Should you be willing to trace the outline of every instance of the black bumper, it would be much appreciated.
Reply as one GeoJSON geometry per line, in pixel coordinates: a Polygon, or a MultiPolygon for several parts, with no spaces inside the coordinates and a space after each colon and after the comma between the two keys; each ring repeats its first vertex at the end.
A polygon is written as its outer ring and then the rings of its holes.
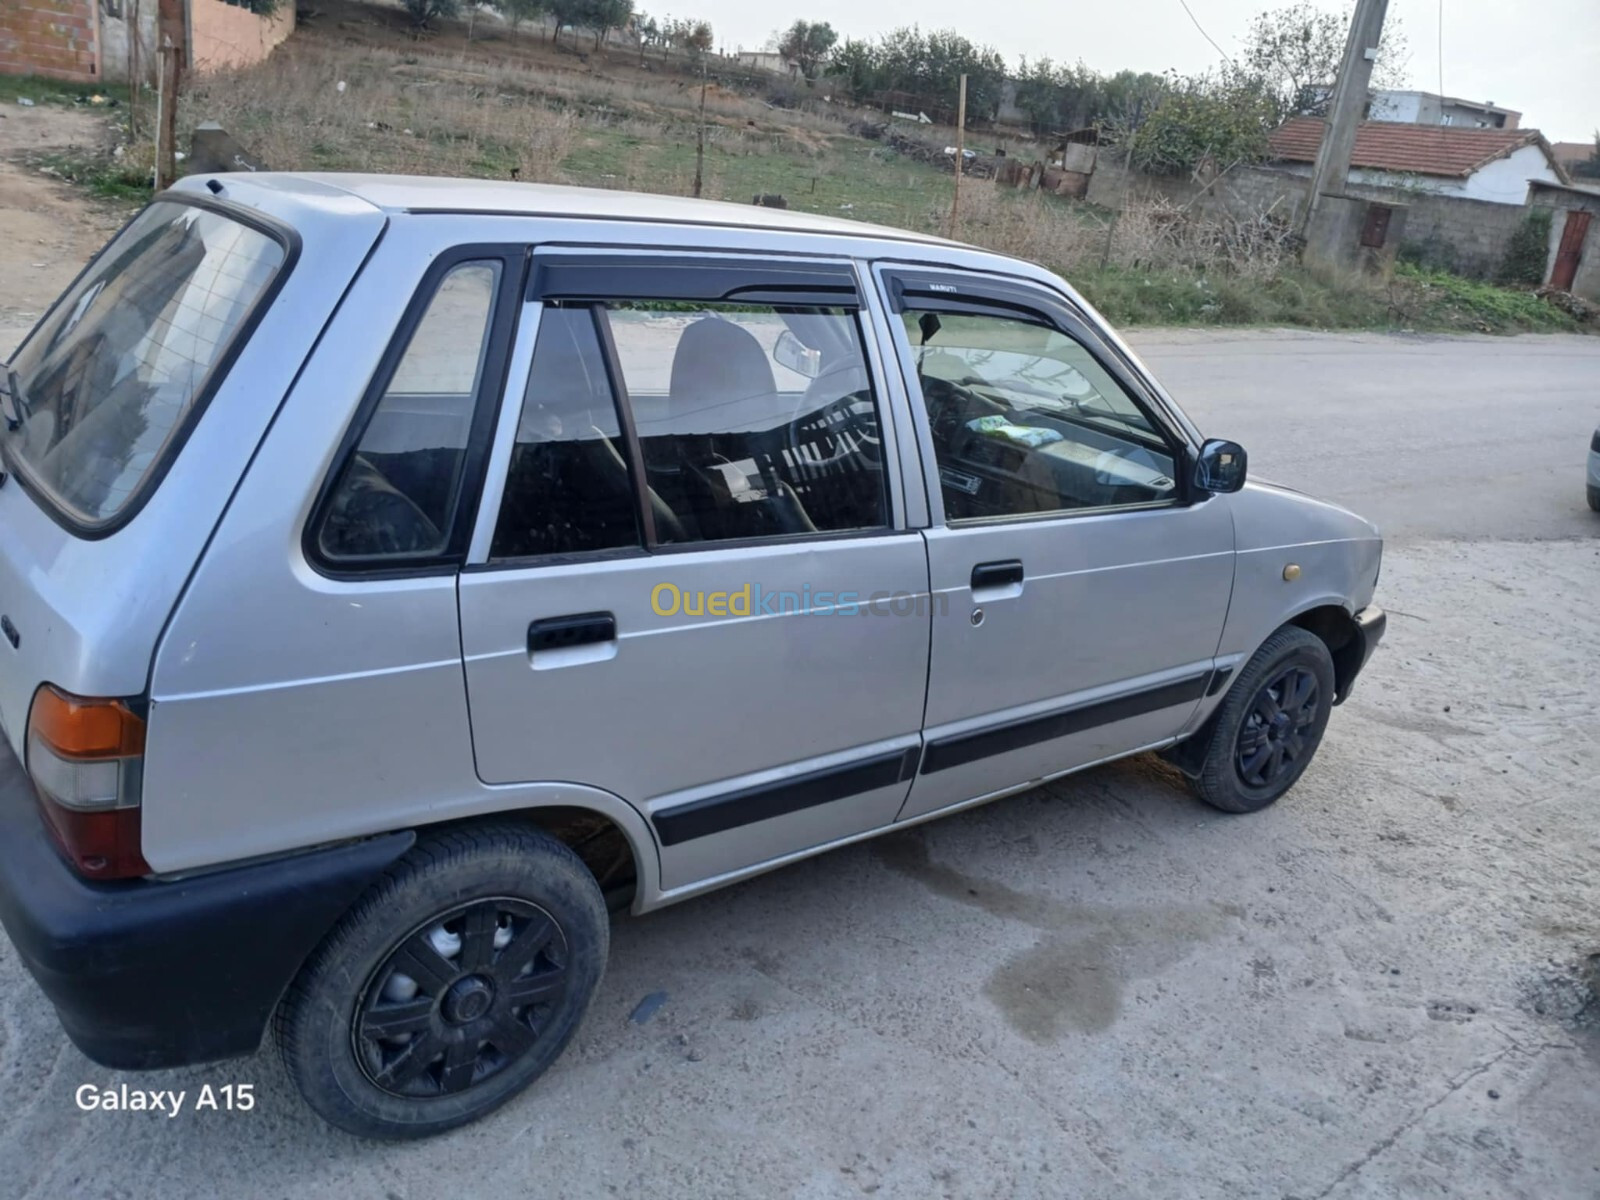
{"type": "Polygon", "coordinates": [[[1378,606],[1369,606],[1354,614],[1355,635],[1348,644],[1335,654],[1337,689],[1335,703],[1342,703],[1348,696],[1357,678],[1386,632],[1387,614],[1378,606]]]}
{"type": "Polygon", "coordinates": [[[271,1012],[301,964],[343,912],[384,868],[409,849],[415,835],[403,832],[180,880],[90,883],[76,875],[57,852],[38,815],[32,788],[5,739],[0,736],[0,920],[26,966],[54,1005],[69,1037],[87,1056],[104,1066],[123,1069],[164,1068],[250,1054],[258,1047],[271,1012]]]}

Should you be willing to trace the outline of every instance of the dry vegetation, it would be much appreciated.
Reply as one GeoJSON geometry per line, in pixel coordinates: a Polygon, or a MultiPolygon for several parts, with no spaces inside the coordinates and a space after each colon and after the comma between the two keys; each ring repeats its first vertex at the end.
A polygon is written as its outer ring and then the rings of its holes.
{"type": "MultiPolygon", "coordinates": [[[[346,0],[319,0],[315,13],[265,64],[193,79],[179,115],[183,129],[216,120],[273,168],[473,176],[687,194],[693,178],[701,80],[679,64],[554,46],[529,29],[517,35],[480,17],[473,42],[452,23],[421,42],[406,33],[398,10],[346,0]]],[[[1574,318],[1529,296],[1406,270],[1390,282],[1312,277],[1297,266],[1286,222],[1274,213],[1222,217],[1159,200],[1135,200],[1118,213],[1036,192],[1016,192],[976,178],[963,184],[960,239],[1048,265],[1071,279],[1108,317],[1123,323],[1240,324],[1479,329],[1574,328],[1574,318]]],[[[935,164],[947,131],[921,130],[934,152],[859,137],[858,114],[807,95],[802,85],[772,77],[722,76],[707,87],[704,195],[744,202],[759,193],[782,193],[793,208],[940,233],[947,232],[952,176],[935,164]]],[[[123,146],[113,163],[54,160],[50,168],[118,198],[134,198],[153,158],[147,141],[123,146]]]]}

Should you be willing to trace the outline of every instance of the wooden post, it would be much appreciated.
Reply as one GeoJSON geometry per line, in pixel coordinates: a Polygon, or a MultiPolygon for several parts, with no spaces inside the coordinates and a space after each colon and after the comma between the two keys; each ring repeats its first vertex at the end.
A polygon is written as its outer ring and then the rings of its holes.
{"type": "Polygon", "coordinates": [[[693,187],[693,197],[698,198],[702,197],[703,181],[703,168],[705,133],[705,110],[707,87],[707,64],[702,50],[701,64],[702,68],[702,84],[700,96],[697,132],[696,165],[693,187]]]}
{"type": "Polygon", "coordinates": [[[964,73],[960,76],[959,91],[957,139],[955,161],[955,177],[951,212],[949,226],[949,237],[956,238],[959,231],[959,204],[961,180],[964,173],[964,131],[966,112],[968,75],[964,73]]]}
{"type": "Polygon", "coordinates": [[[185,0],[159,0],[157,33],[160,50],[160,65],[156,141],[156,189],[160,190],[170,186],[176,178],[177,111],[184,69],[187,59],[187,21],[185,0]]]}

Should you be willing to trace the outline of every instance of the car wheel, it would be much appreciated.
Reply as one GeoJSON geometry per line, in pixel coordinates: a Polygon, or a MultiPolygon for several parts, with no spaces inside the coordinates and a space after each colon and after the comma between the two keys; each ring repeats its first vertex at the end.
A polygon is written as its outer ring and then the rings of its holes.
{"type": "Polygon", "coordinates": [[[1276,631],[1251,658],[1228,693],[1214,722],[1200,771],[1193,782],[1199,797],[1211,806],[1232,813],[1255,812],[1272,804],[1293,786],[1315,755],[1331,712],[1335,686],[1332,658],[1325,644],[1317,636],[1294,626],[1276,631]]]}
{"type": "Polygon", "coordinates": [[[288,1072],[311,1107],[332,1124],[361,1136],[391,1139],[425,1137],[480,1118],[526,1088],[557,1058],[577,1028],[603,973],[610,933],[602,890],[572,850],[536,829],[498,822],[426,834],[348,913],[302,968],[276,1014],[277,1040],[288,1072]]]}

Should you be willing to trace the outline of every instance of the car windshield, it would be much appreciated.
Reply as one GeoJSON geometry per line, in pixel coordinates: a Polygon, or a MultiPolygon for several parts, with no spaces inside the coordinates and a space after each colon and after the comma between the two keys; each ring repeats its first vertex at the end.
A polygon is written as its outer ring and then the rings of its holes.
{"type": "Polygon", "coordinates": [[[6,459],[75,520],[92,526],[109,523],[171,452],[215,369],[285,260],[285,249],[270,236],[214,211],[172,202],[156,202],[134,219],[65,295],[25,343],[5,373],[5,421],[0,427],[6,459]]]}

